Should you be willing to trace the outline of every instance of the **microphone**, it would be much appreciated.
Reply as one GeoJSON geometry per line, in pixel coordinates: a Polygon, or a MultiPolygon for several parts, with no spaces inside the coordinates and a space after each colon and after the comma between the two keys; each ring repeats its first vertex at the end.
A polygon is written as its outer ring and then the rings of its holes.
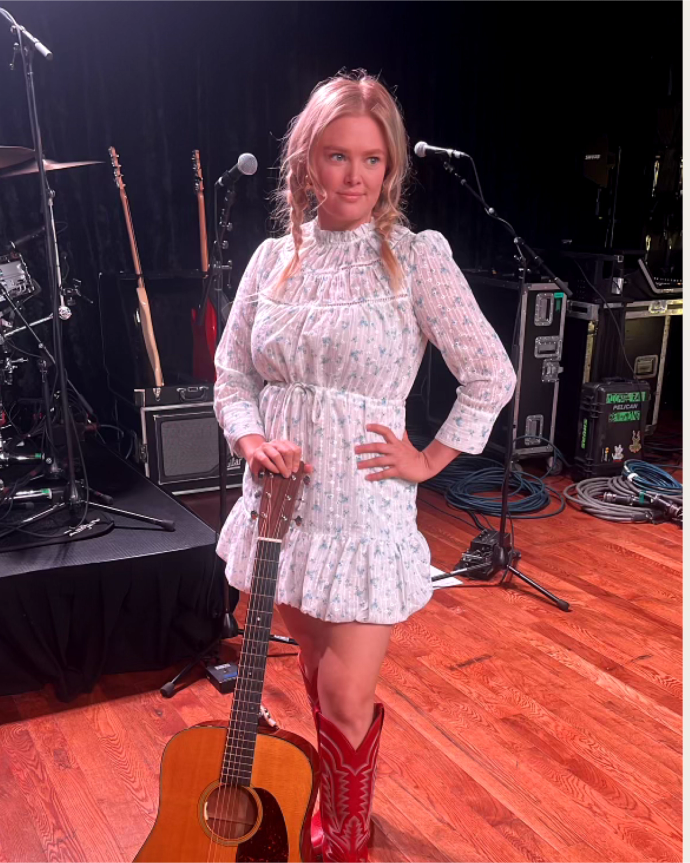
{"type": "Polygon", "coordinates": [[[464,158],[471,158],[467,153],[457,150],[448,149],[432,146],[423,141],[419,141],[414,148],[414,152],[418,157],[423,158],[429,155],[439,155],[448,158],[453,158],[457,159],[464,158]]]}
{"type": "Polygon", "coordinates": [[[6,248],[17,248],[33,239],[40,237],[45,231],[45,226],[41,226],[33,231],[22,236],[17,239],[9,241],[9,242],[6,248]]]}
{"type": "Polygon", "coordinates": [[[45,460],[45,456],[42,452],[27,454],[29,455],[20,455],[13,453],[4,453],[0,453],[0,466],[7,464],[18,464],[30,462],[43,461],[45,460]]]}
{"type": "Polygon", "coordinates": [[[258,165],[257,159],[250,153],[242,153],[239,158],[237,164],[225,172],[216,182],[216,186],[226,187],[232,184],[238,179],[240,174],[247,175],[252,175],[257,171],[258,165]]]}

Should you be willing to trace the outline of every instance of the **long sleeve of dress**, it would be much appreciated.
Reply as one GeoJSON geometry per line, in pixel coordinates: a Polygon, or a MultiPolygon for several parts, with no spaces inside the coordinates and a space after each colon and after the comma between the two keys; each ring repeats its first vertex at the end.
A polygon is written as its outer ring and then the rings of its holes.
{"type": "Polygon", "coordinates": [[[259,280],[262,260],[271,240],[267,240],[258,247],[247,266],[239,285],[223,335],[215,356],[215,362],[217,378],[214,391],[214,410],[219,423],[223,429],[231,454],[241,458],[236,442],[245,435],[256,434],[265,435],[263,423],[259,412],[258,397],[263,385],[263,379],[253,366],[251,348],[251,335],[257,306],[259,280]]]}
{"type": "Polygon", "coordinates": [[[515,387],[516,377],[511,361],[499,338],[482,313],[464,276],[454,260],[447,240],[440,232],[425,231],[417,235],[413,245],[411,285],[415,316],[424,334],[440,351],[449,369],[459,382],[456,401],[448,417],[436,435],[436,439],[449,447],[471,454],[480,454],[486,445],[492,428],[501,410],[510,399],[515,387]]]}

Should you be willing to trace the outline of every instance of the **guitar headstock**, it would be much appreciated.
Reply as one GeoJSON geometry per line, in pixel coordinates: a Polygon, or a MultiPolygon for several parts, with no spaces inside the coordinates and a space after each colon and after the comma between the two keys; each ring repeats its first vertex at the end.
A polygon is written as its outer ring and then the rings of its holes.
{"type": "Polygon", "coordinates": [[[112,167],[114,171],[114,178],[116,186],[120,189],[124,189],[125,185],[122,176],[118,153],[112,145],[108,150],[112,167]]]}
{"type": "Polygon", "coordinates": [[[192,159],[193,175],[195,190],[197,194],[204,191],[203,179],[201,167],[199,150],[194,149],[192,155],[192,159]]]}
{"type": "MultiPolygon", "coordinates": [[[[268,539],[283,539],[288,529],[298,499],[297,495],[301,484],[308,485],[310,481],[309,475],[304,471],[304,462],[300,461],[299,470],[286,477],[270,472],[262,472],[265,481],[258,513],[254,510],[251,517],[260,519],[259,530],[259,538],[268,539]]],[[[299,525],[303,520],[298,516],[294,521],[299,525]]]]}

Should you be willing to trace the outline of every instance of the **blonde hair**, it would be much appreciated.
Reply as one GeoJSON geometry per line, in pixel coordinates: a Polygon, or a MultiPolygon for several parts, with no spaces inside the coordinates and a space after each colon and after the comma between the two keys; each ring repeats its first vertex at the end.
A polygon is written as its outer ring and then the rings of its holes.
{"type": "Polygon", "coordinates": [[[408,139],[400,109],[394,97],[378,79],[361,70],[351,73],[343,72],[318,84],[313,90],[305,107],[291,122],[283,142],[279,185],[275,195],[274,220],[286,235],[291,234],[294,242],[294,255],[274,288],[275,292],[299,269],[299,251],[302,244],[302,226],[309,217],[315,218],[318,207],[315,191],[323,198],[325,193],[318,183],[312,161],[315,146],[326,127],[341,116],[370,116],[378,122],[387,145],[387,166],[380,197],[372,212],[375,230],[381,240],[381,259],[396,294],[402,285],[402,270],[389,242],[393,227],[408,222],[402,210],[404,189],[409,173],[408,139]]]}

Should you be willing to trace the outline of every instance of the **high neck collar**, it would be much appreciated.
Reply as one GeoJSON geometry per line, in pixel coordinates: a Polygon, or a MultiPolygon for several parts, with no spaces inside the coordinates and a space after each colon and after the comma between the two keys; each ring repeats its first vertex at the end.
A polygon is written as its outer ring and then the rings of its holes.
{"type": "Polygon", "coordinates": [[[345,231],[333,231],[325,230],[319,227],[316,218],[307,224],[312,226],[313,236],[315,241],[318,245],[337,244],[349,243],[369,237],[375,232],[375,223],[372,221],[365,223],[353,230],[345,231]]]}

